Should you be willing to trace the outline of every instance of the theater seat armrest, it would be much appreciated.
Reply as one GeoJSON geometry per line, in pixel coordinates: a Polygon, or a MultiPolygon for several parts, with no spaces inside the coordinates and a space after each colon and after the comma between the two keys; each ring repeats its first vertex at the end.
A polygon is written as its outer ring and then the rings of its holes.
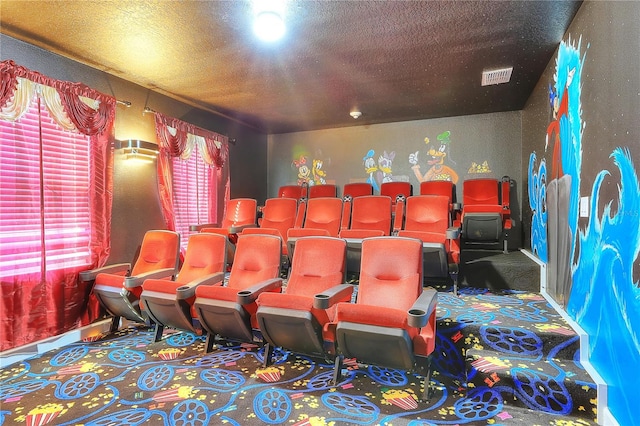
{"type": "Polygon", "coordinates": [[[194,232],[198,232],[203,228],[216,228],[220,226],[220,224],[216,223],[211,223],[209,224],[190,225],[189,227],[189,231],[194,232]]]}
{"type": "Polygon", "coordinates": [[[324,291],[323,293],[314,295],[313,307],[317,309],[327,309],[331,306],[339,302],[350,301],[354,289],[353,285],[347,284],[340,284],[324,291]]]}
{"type": "Polygon", "coordinates": [[[279,289],[281,289],[283,280],[280,278],[275,278],[273,279],[265,280],[248,288],[244,290],[239,291],[237,295],[237,303],[241,305],[246,305],[254,302],[262,292],[273,292],[279,289]]]}
{"type": "Polygon", "coordinates": [[[231,226],[229,229],[229,234],[237,234],[243,232],[241,231],[247,228],[254,228],[258,226],[255,224],[246,224],[248,225],[231,226]]]}
{"type": "Polygon", "coordinates": [[[408,326],[413,327],[420,328],[424,327],[427,323],[431,314],[435,311],[437,303],[437,291],[429,286],[423,292],[408,312],[408,326]]]}
{"type": "Polygon", "coordinates": [[[145,280],[150,279],[165,279],[169,277],[175,276],[176,272],[175,268],[163,268],[134,276],[126,277],[125,279],[124,286],[127,288],[133,288],[141,286],[145,280]]]}
{"type": "Polygon", "coordinates": [[[451,227],[446,230],[446,238],[452,240],[458,239],[460,236],[460,232],[461,232],[460,228],[456,227],[451,227]]]}
{"type": "Polygon", "coordinates": [[[194,280],[184,285],[177,288],[176,293],[177,299],[188,299],[195,296],[195,291],[198,286],[203,285],[214,285],[218,283],[222,283],[224,279],[224,272],[219,272],[217,273],[211,274],[196,280],[194,280]]]}
{"type": "Polygon", "coordinates": [[[95,280],[96,276],[101,273],[114,274],[124,272],[128,274],[131,268],[131,263],[123,263],[117,264],[109,265],[94,269],[90,270],[82,271],[78,274],[81,281],[86,282],[95,280]]]}

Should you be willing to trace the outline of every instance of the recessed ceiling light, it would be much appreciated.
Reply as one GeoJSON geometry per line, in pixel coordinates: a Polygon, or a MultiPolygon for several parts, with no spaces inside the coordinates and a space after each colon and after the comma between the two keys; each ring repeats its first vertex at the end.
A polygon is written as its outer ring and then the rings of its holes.
{"type": "Polygon", "coordinates": [[[253,30],[257,37],[264,41],[271,42],[276,41],[283,37],[285,30],[285,26],[284,21],[281,15],[274,11],[262,11],[255,16],[253,30]]]}

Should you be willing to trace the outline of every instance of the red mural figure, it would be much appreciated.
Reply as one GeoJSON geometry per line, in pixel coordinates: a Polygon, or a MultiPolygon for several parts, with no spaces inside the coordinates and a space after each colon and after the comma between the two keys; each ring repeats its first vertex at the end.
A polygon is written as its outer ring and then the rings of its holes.
{"type": "Polygon", "coordinates": [[[566,117],[568,113],[568,88],[572,81],[573,76],[575,72],[575,68],[567,73],[568,74],[564,92],[560,101],[556,95],[553,101],[553,120],[548,127],[545,143],[545,151],[549,150],[548,149],[550,139],[553,145],[552,160],[552,169],[550,178],[551,180],[561,178],[564,174],[562,167],[562,156],[560,134],[560,123],[563,116],[566,117]]]}

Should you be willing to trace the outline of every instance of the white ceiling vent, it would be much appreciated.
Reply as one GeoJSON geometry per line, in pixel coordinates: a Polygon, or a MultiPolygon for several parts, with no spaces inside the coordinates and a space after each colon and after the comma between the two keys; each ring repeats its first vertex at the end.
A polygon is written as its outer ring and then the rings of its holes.
{"type": "Polygon", "coordinates": [[[482,86],[492,85],[505,83],[509,82],[512,73],[513,67],[507,68],[492,70],[483,71],[482,76],[482,86]]]}

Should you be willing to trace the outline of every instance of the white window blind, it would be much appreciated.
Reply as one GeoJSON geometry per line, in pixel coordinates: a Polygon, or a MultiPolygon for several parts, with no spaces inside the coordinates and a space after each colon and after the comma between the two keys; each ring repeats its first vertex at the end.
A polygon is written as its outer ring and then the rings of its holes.
{"type": "Polygon", "coordinates": [[[65,131],[55,123],[44,106],[39,106],[38,98],[36,96],[27,113],[16,122],[0,121],[0,276],[5,277],[39,272],[43,270],[49,271],[90,264],[90,230],[89,175],[90,137],[81,134],[65,131]]]}
{"type": "Polygon", "coordinates": [[[209,190],[208,167],[204,162],[196,146],[188,160],[183,160],[177,157],[173,158],[173,195],[174,210],[176,225],[176,231],[181,235],[181,245],[183,250],[186,250],[189,235],[194,233],[188,230],[191,225],[203,224],[209,222],[209,190]]]}

